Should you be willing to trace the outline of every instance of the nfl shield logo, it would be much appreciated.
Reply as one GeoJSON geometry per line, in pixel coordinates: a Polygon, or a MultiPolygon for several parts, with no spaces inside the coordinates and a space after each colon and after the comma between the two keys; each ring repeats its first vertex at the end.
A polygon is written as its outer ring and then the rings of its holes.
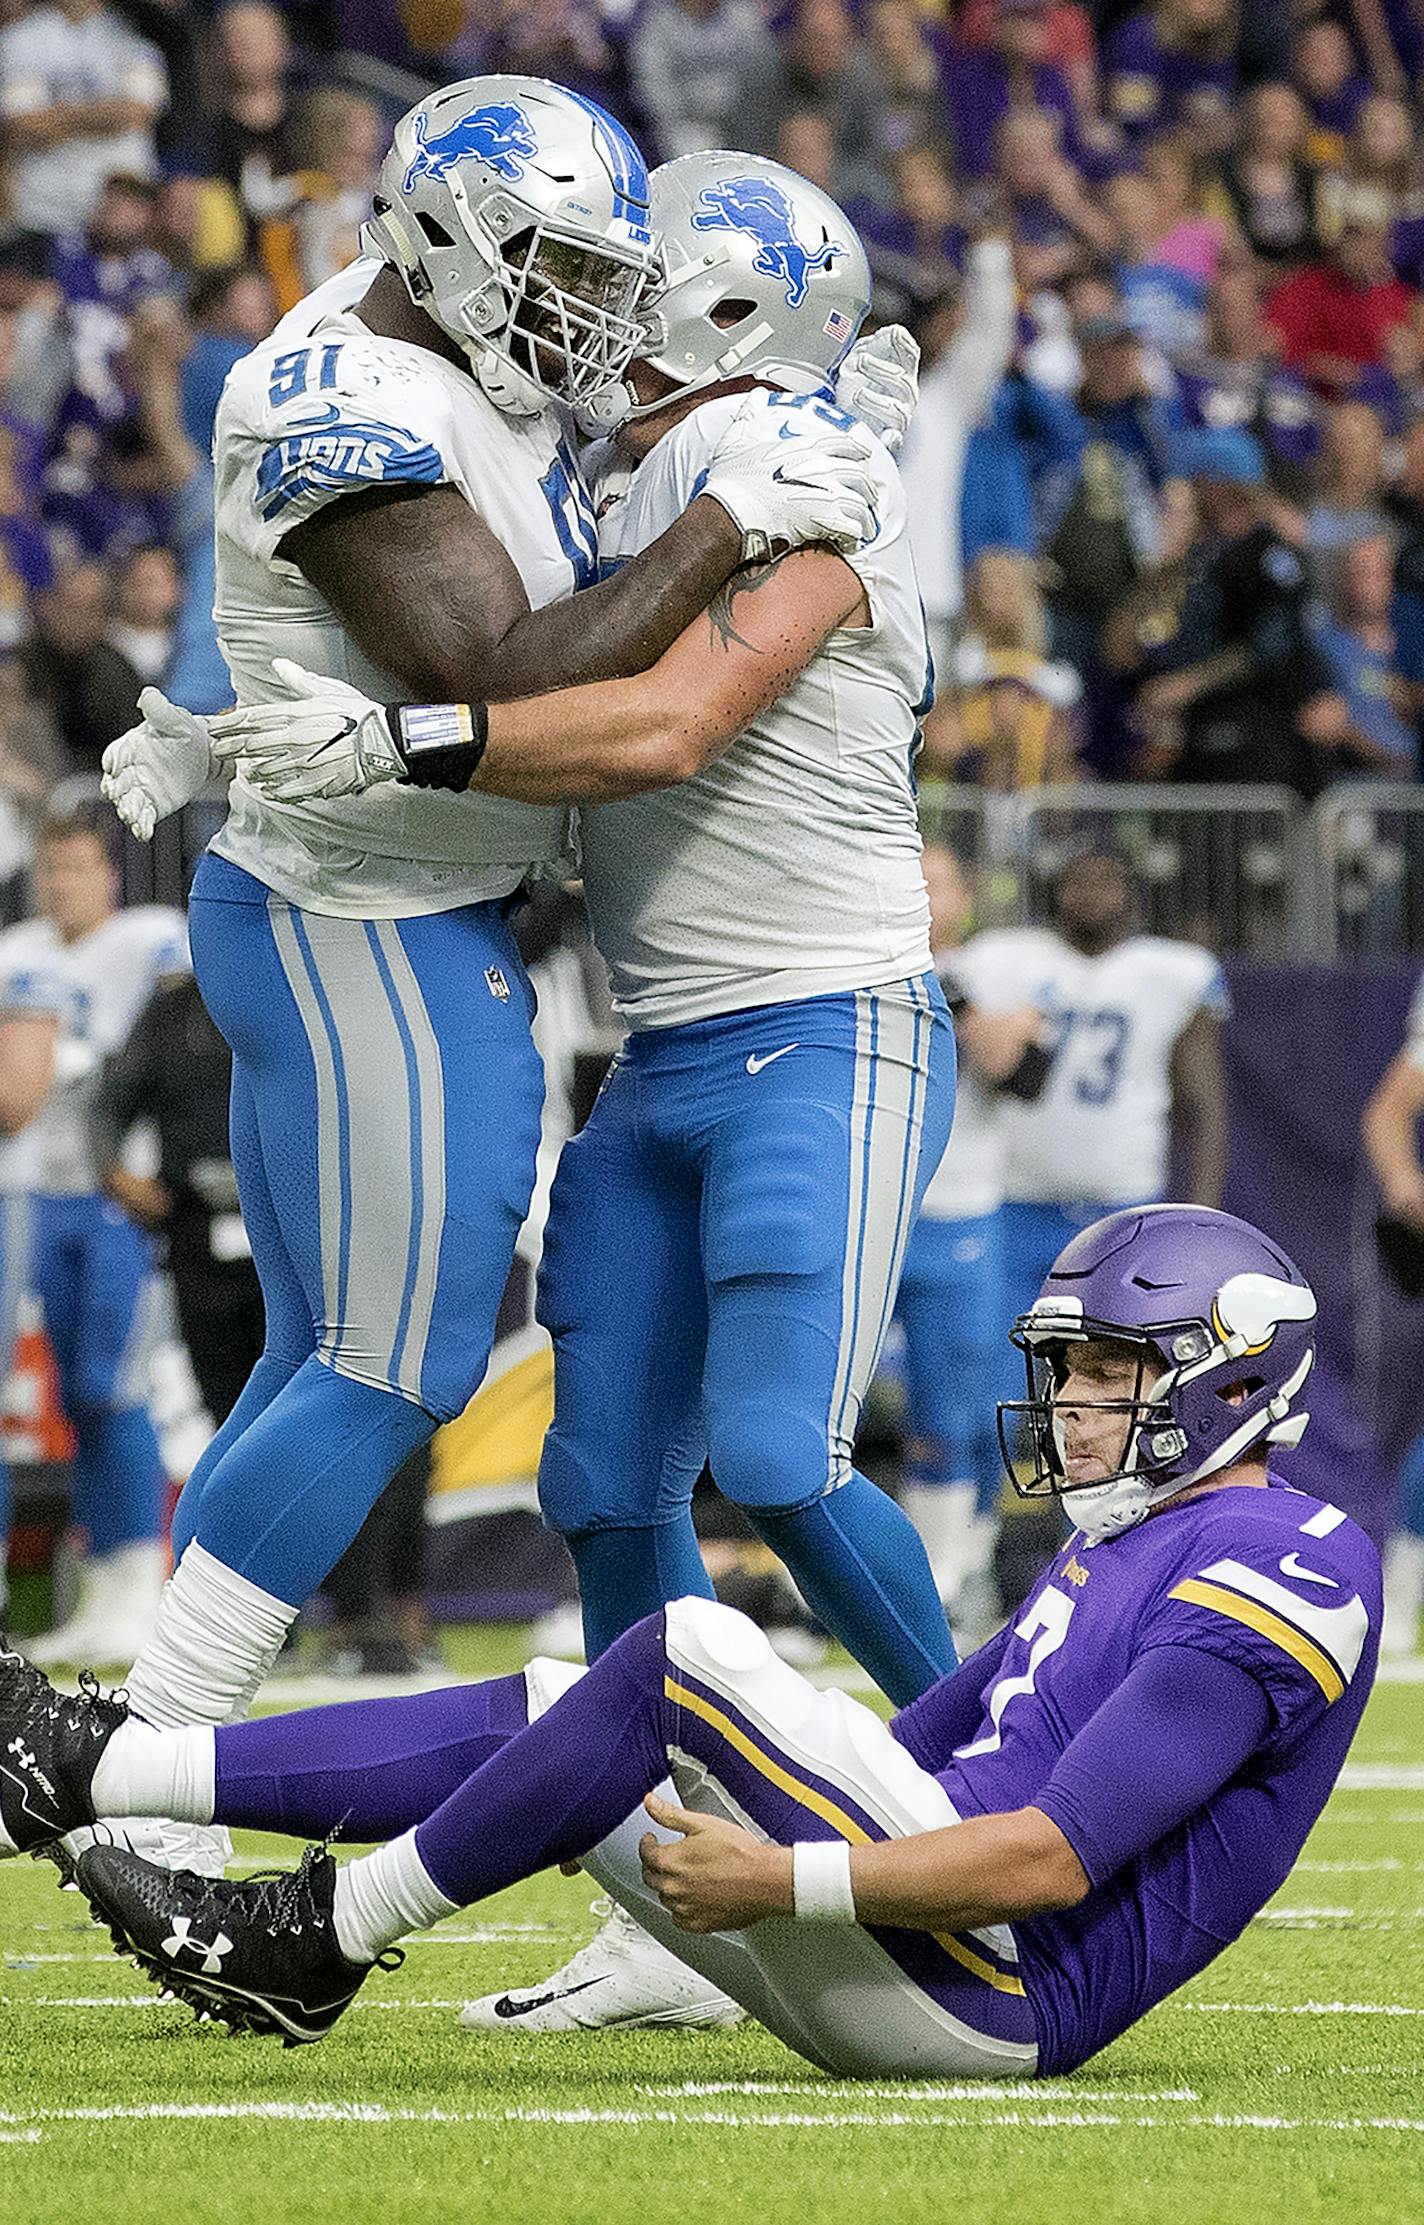
{"type": "Polygon", "coordinates": [[[501,969],[495,965],[486,969],[485,978],[491,995],[498,1001],[508,1002],[510,997],[509,986],[501,969]]]}

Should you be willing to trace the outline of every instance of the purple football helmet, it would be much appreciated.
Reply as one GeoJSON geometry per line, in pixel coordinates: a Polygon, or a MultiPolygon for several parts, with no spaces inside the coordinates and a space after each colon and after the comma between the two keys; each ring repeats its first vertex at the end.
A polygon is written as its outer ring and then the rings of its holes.
{"type": "Polygon", "coordinates": [[[1000,1441],[1016,1488],[1025,1496],[1063,1495],[1071,1517],[1088,1536],[1103,1537],[1133,1527],[1159,1502],[1238,1459],[1253,1443],[1298,1443],[1309,1416],[1295,1406],[1314,1359],[1315,1296],[1294,1263],[1254,1227],[1210,1207],[1164,1204],[1119,1210],[1085,1229],[1061,1252],[1030,1311],[1017,1319],[1011,1338],[1025,1354],[1029,1397],[999,1406],[1000,1441]],[[1136,1392],[1131,1400],[1104,1402],[1130,1418],[1121,1468],[1107,1479],[1073,1487],[1066,1481],[1054,1411],[1056,1396],[1072,1370],[1071,1346],[1107,1338],[1139,1348],[1136,1392]],[[1012,1440],[1025,1428],[1034,1471],[1026,1483],[1015,1475],[1012,1440]]]}

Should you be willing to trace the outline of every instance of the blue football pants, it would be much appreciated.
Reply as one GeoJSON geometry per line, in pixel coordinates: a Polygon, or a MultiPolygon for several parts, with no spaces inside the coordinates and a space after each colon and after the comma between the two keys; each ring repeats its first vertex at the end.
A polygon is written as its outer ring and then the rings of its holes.
{"type": "Polygon", "coordinates": [[[589,1658],[670,1598],[710,1592],[691,1521],[691,1493],[703,1463],[788,1566],[812,1609],[896,1700],[921,1690],[954,1663],[953,1649],[921,1541],[897,1505],[853,1468],[852,1440],[888,1322],[909,1229],[949,1133],[954,1094],[954,1037],[937,983],[932,979],[766,1007],[692,1024],[633,1033],[613,1067],[585,1130],[565,1147],[553,1190],[540,1279],[539,1311],[555,1342],[555,1415],[541,1461],[540,1496],[547,1520],[567,1537],[579,1571],[589,1658]]]}
{"type": "MultiPolygon", "coordinates": [[[[96,1556],[160,1536],[165,1480],[160,1450],[147,1407],[157,1291],[151,1244],[102,1194],[54,1195],[23,1193],[0,1197],[0,1377],[9,1369],[21,1299],[27,1292],[39,1300],[57,1367],[61,1404],[75,1434],[72,1519],[88,1533],[90,1552],[96,1556]]],[[[9,1469],[0,1462],[0,1541],[7,1537],[12,1513],[9,1469]]]]}
{"type": "Polygon", "coordinates": [[[1004,1269],[1002,1217],[999,1213],[952,1220],[919,1218],[911,1235],[895,1307],[903,1333],[907,1431],[906,1482],[929,1487],[973,1481],[981,1514],[996,1508],[1003,1480],[996,1416],[998,1402],[1020,1396],[1018,1357],[1008,1339],[1011,1326],[1004,1269]]]}
{"type": "Polygon", "coordinates": [[[240,1197],[266,1307],[265,1351],[235,1407],[190,1477],[174,1528],[175,1557],[191,1539],[279,1600],[297,1607],[332,1568],[398,1467],[440,1422],[461,1412],[483,1378],[517,1234],[532,1191],[544,1081],[530,1031],[534,994],[498,903],[401,920],[343,918],[301,910],[212,854],[199,867],[190,908],[190,942],[203,999],[234,1054],[230,1139],[240,1197]]]}

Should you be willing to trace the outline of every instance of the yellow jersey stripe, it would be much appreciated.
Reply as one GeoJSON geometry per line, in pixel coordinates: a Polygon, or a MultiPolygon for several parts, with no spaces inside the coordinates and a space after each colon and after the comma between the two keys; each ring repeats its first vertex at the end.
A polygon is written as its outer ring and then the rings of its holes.
{"type": "Polygon", "coordinates": [[[1192,1578],[1179,1583],[1168,1596],[1207,1607],[1258,1631],[1296,1660],[1318,1685],[1330,1703],[1338,1699],[1346,1688],[1343,1679],[1328,1655],[1282,1617],[1261,1604],[1215,1584],[1192,1578]]]}
{"type": "MultiPolygon", "coordinates": [[[[706,1722],[764,1777],[828,1824],[849,1844],[874,1844],[869,1833],[832,1800],[800,1780],[750,1738],[726,1713],[670,1676],[665,1676],[665,1696],[706,1722]]],[[[950,1934],[931,1934],[953,1960],[999,1992],[1022,1997],[1026,1991],[1021,1979],[1000,1972],[986,1959],[950,1934]]]]}

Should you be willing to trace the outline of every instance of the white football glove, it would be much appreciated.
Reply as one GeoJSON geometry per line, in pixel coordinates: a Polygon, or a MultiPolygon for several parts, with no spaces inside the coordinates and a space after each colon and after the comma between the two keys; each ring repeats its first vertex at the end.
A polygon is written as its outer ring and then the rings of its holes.
{"type": "Polygon", "coordinates": [[[54,1056],[53,1080],[58,1087],[66,1087],[83,1080],[93,1073],[100,1062],[100,1055],[93,1044],[70,1036],[62,1036],[56,1045],[54,1056]]]}
{"type": "Polygon", "coordinates": [[[852,347],[843,361],[834,386],[837,407],[867,424],[894,456],[899,453],[918,401],[919,345],[907,328],[899,324],[885,327],[852,347]]]}
{"type": "Polygon", "coordinates": [[[751,393],[723,434],[699,492],[716,498],[743,533],[743,562],[761,562],[782,549],[823,542],[850,554],[873,538],[878,529],[878,492],[869,470],[874,454],[873,441],[859,428],[821,427],[808,417],[802,424],[789,420],[785,412],[767,409],[764,393],[751,393]]]}
{"type": "Polygon", "coordinates": [[[272,673],[288,691],[286,699],[245,706],[221,714],[209,722],[214,759],[241,772],[244,781],[274,801],[297,802],[357,795],[377,783],[400,779],[405,770],[388,725],[385,707],[348,684],[310,672],[291,659],[275,659],[272,673]]]}
{"type": "Polygon", "coordinates": [[[149,842],[159,821],[193,801],[214,777],[207,720],[171,703],[156,687],[144,688],[137,703],[144,720],[111,743],[103,752],[101,789],[123,823],[140,841],[149,842]]]}

